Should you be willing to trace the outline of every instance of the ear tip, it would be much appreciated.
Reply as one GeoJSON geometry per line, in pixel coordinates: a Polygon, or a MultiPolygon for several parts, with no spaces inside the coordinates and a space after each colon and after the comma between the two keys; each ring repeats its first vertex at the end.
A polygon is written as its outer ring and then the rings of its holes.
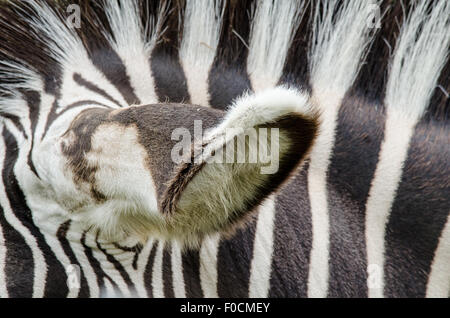
{"type": "Polygon", "coordinates": [[[222,128],[229,127],[236,127],[249,128],[275,121],[276,119],[285,115],[294,113],[309,118],[317,118],[317,112],[314,108],[313,103],[310,102],[310,97],[308,93],[304,91],[283,85],[259,92],[244,95],[232,104],[224,121],[222,128]]]}

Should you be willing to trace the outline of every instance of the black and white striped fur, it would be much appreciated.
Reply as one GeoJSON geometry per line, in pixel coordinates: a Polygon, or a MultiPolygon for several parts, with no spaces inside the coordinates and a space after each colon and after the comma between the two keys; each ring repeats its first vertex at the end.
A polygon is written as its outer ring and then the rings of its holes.
{"type": "MultiPolygon", "coordinates": [[[[307,1],[235,0],[111,1],[91,2],[81,1],[2,1],[0,5],[0,169],[0,297],[96,297],[113,295],[131,297],[448,297],[450,288],[450,173],[449,122],[450,65],[448,58],[450,39],[450,2],[446,0],[426,1],[307,1]],[[290,180],[258,206],[257,215],[230,238],[219,233],[208,236],[197,249],[181,249],[179,242],[151,237],[143,245],[133,237],[114,241],[106,240],[61,209],[56,197],[41,195],[39,165],[52,160],[51,155],[35,151],[47,143],[50,147],[56,131],[65,130],[81,111],[92,108],[117,109],[128,106],[170,102],[196,104],[224,111],[234,100],[248,91],[258,94],[279,85],[287,85],[305,93],[321,115],[321,126],[308,160],[290,180]],[[66,269],[69,264],[81,266],[80,289],[68,289],[66,269]],[[75,3],[81,7],[81,29],[67,27],[68,5],[75,3]],[[374,3],[379,4],[381,19],[378,29],[369,16],[374,3]]],[[[63,178],[54,188],[61,193],[66,190],[63,178]]]]}

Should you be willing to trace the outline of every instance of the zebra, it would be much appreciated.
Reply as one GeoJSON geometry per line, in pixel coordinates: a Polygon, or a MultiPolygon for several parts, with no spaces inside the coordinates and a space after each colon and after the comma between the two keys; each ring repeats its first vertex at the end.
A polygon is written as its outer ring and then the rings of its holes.
{"type": "Polygon", "coordinates": [[[449,149],[450,33],[450,2],[446,0],[426,1],[334,1],[210,0],[19,1],[0,2],[0,197],[0,297],[448,297],[450,292],[449,149]],[[197,148],[219,150],[225,145],[220,138],[226,128],[279,128],[280,164],[276,173],[263,175],[256,172],[262,165],[208,165],[205,161],[175,163],[169,157],[177,141],[171,137],[175,128],[186,127],[191,133],[200,119],[208,138],[188,150],[192,160],[197,148]]]}

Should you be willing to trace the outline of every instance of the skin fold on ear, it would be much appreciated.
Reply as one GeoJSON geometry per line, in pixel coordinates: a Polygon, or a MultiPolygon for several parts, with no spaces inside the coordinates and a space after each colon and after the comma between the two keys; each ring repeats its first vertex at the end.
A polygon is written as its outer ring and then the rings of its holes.
{"type": "Polygon", "coordinates": [[[280,187],[306,158],[316,137],[319,124],[319,118],[309,101],[309,96],[305,93],[282,87],[278,87],[258,94],[243,96],[232,105],[221,123],[207,133],[205,138],[191,147],[191,152],[184,162],[175,167],[175,171],[161,199],[160,209],[166,219],[168,235],[194,247],[207,235],[217,232],[230,234],[252,216],[260,203],[280,187]]]}

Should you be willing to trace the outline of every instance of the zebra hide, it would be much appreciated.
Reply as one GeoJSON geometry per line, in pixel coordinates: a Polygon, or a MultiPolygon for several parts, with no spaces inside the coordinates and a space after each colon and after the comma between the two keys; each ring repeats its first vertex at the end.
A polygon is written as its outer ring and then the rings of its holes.
{"type": "Polygon", "coordinates": [[[447,297],[450,290],[450,98],[450,0],[392,1],[282,0],[98,0],[13,0],[0,3],[0,297],[447,297]],[[244,162],[210,162],[230,148],[244,155],[244,162]],[[250,161],[250,154],[265,150],[273,162],[250,161]],[[244,140],[242,148],[233,142],[256,131],[257,143],[244,140]]]}

